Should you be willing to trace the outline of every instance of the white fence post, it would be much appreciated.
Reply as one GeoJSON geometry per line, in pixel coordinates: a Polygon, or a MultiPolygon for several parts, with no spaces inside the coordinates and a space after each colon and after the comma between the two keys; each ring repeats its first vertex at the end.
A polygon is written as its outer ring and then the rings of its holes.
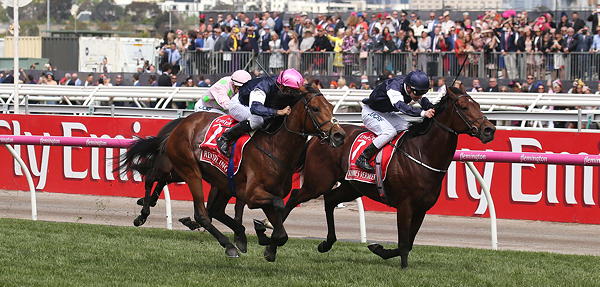
{"type": "Polygon", "coordinates": [[[21,158],[16,152],[10,145],[6,144],[6,147],[18,163],[23,170],[25,174],[29,187],[30,191],[31,203],[31,214],[32,220],[37,220],[37,206],[35,188],[30,171],[21,158]]]}
{"type": "Polygon", "coordinates": [[[469,168],[474,175],[477,180],[480,184],[486,197],[487,202],[490,216],[491,224],[491,246],[493,250],[498,250],[497,227],[497,223],[495,209],[491,194],[490,195],[489,186],[485,182],[481,175],[472,162],[464,162],[469,168]]]}

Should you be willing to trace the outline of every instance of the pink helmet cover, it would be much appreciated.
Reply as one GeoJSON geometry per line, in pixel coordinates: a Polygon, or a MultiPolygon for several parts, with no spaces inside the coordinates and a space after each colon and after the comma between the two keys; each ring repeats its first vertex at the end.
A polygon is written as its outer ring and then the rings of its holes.
{"type": "Polygon", "coordinates": [[[284,86],[296,89],[299,89],[304,83],[304,79],[302,75],[296,70],[292,68],[283,71],[280,73],[277,79],[277,83],[278,83],[284,86]]]}

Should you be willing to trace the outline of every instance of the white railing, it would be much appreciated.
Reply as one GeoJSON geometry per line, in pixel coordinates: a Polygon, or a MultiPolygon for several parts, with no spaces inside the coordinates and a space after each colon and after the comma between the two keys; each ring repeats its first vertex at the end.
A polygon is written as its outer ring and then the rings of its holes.
{"type": "MultiPolygon", "coordinates": [[[[84,115],[139,116],[164,117],[182,117],[192,111],[171,109],[171,103],[195,102],[205,94],[208,88],[168,87],[99,86],[89,87],[67,86],[25,85],[19,86],[20,106],[26,113],[50,113],[84,115]],[[139,109],[145,107],[154,109],[139,109]],[[129,107],[119,107],[124,105],[129,107]]],[[[540,121],[569,121],[578,122],[580,129],[586,121],[596,122],[600,121],[600,95],[592,94],[509,93],[468,93],[480,104],[488,119],[502,121],[521,121],[521,126],[525,127],[527,121],[534,121],[534,127],[541,127],[540,121]],[[551,107],[568,107],[572,110],[552,110],[551,107]]],[[[360,101],[370,94],[372,90],[357,90],[323,89],[322,93],[334,106],[334,113],[347,122],[360,122],[360,114],[356,114],[359,109],[360,101]]],[[[3,113],[13,112],[15,102],[12,85],[0,84],[0,106],[3,113]]],[[[431,92],[426,95],[435,103],[441,98],[442,94],[435,92],[431,92]]]]}

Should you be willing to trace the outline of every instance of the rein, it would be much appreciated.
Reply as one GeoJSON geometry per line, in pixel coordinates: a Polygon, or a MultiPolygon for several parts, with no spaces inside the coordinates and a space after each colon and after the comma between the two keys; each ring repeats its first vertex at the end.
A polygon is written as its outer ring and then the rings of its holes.
{"type": "MultiPolygon", "coordinates": [[[[331,136],[333,129],[334,125],[339,124],[338,120],[334,117],[329,121],[319,122],[311,109],[308,105],[312,99],[319,96],[323,96],[323,93],[313,94],[310,98],[303,97],[303,103],[305,107],[305,112],[311,120],[314,128],[317,130],[316,132],[308,133],[303,130],[301,131],[295,131],[290,129],[287,125],[288,116],[285,117],[284,122],[284,126],[287,131],[293,134],[299,135],[303,137],[314,136],[318,137],[323,141],[328,140],[331,136]],[[319,129],[329,123],[332,124],[331,128],[326,132],[319,129]]],[[[305,122],[307,117],[305,115],[304,122],[305,122]]]]}
{"type": "MultiPolygon", "coordinates": [[[[301,136],[305,138],[305,139],[310,136],[315,136],[319,137],[322,141],[326,141],[330,138],[334,125],[338,124],[338,120],[333,117],[330,121],[326,121],[319,123],[316,117],[308,104],[309,104],[312,99],[318,96],[324,96],[320,93],[313,94],[309,98],[303,97],[303,103],[305,107],[305,112],[310,118],[313,124],[317,131],[318,132],[308,133],[303,130],[301,131],[296,131],[292,130],[287,126],[288,116],[286,115],[284,119],[283,124],[287,132],[301,136]],[[329,123],[332,123],[332,125],[328,132],[323,132],[320,128],[329,123]]],[[[285,163],[274,155],[257,144],[256,141],[253,141],[256,148],[276,163],[282,168],[285,167],[285,163]]],[[[306,117],[305,115],[304,122],[306,122],[306,117]]],[[[303,127],[305,126],[303,123],[303,127]]]]}
{"type": "MultiPolygon", "coordinates": [[[[485,121],[488,118],[484,116],[478,118],[474,121],[469,121],[466,117],[456,105],[457,101],[462,97],[467,97],[472,98],[468,95],[461,95],[453,104],[454,110],[464,122],[467,128],[462,131],[457,131],[451,128],[440,122],[434,117],[432,118],[433,122],[446,132],[453,134],[457,136],[460,134],[468,134],[472,136],[479,136],[481,133],[481,131],[475,124],[485,121]]],[[[402,149],[400,148],[404,142],[403,140],[398,146],[398,151],[408,158],[416,163],[421,166],[432,171],[440,173],[446,173],[448,170],[438,169],[430,166],[412,156],[402,149]]],[[[419,150],[419,157],[421,155],[419,150]]]]}

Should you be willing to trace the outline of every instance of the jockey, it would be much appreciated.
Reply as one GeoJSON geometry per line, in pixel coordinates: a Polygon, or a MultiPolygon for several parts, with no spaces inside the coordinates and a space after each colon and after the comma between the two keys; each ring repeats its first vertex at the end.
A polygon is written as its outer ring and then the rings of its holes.
{"type": "Polygon", "coordinates": [[[222,78],[209,88],[208,92],[196,104],[195,110],[198,111],[200,107],[212,108],[226,112],[230,109],[231,102],[232,102],[231,98],[238,93],[241,86],[252,79],[251,75],[244,70],[239,70],[234,72],[231,76],[227,76],[222,78]]]}
{"type": "Polygon", "coordinates": [[[300,73],[294,69],[288,69],[283,71],[277,76],[271,76],[252,79],[245,84],[240,88],[238,96],[233,98],[229,110],[230,115],[240,122],[236,125],[225,132],[222,136],[217,139],[217,145],[220,151],[228,157],[230,157],[229,148],[230,143],[234,142],[242,135],[256,129],[261,127],[266,119],[277,116],[283,116],[288,115],[291,111],[290,105],[292,104],[293,97],[288,97],[292,92],[299,89],[304,83],[304,79],[300,73]]]}
{"type": "Polygon", "coordinates": [[[378,85],[372,92],[369,97],[362,100],[362,117],[364,125],[377,136],[369,146],[364,150],[356,161],[356,165],[362,169],[369,172],[375,172],[374,168],[370,165],[369,161],[374,155],[400,132],[408,128],[408,122],[400,115],[394,112],[399,112],[411,116],[416,116],[432,118],[435,112],[433,105],[427,98],[422,96],[430,89],[430,83],[429,78],[423,71],[416,70],[405,76],[399,76],[385,81],[378,85]],[[412,106],[417,103],[420,103],[421,108],[412,106]]]}

